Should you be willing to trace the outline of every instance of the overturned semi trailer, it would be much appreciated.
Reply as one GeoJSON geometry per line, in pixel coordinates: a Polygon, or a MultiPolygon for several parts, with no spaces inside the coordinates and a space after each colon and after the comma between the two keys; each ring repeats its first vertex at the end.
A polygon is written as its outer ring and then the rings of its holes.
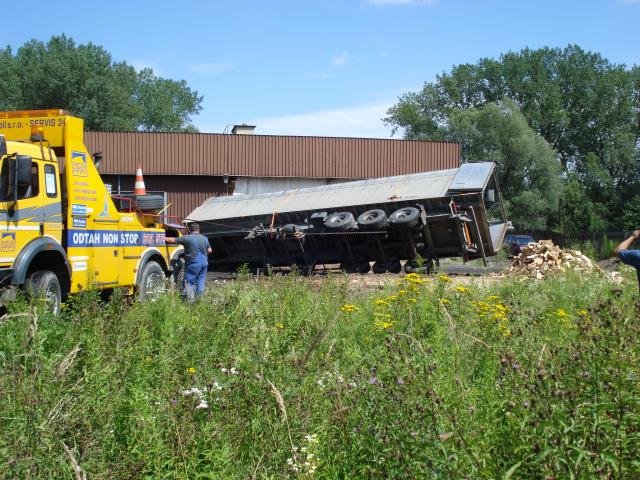
{"type": "Polygon", "coordinates": [[[347,272],[369,272],[372,263],[375,273],[400,273],[403,260],[405,272],[430,269],[439,258],[460,257],[466,260],[489,257],[497,254],[509,225],[506,218],[495,176],[495,164],[490,162],[464,163],[459,168],[314,187],[258,195],[215,197],[210,198],[192,212],[186,220],[198,222],[202,233],[208,237],[214,252],[210,259],[210,270],[234,270],[244,263],[253,269],[296,265],[301,272],[309,272],[318,265],[338,264],[347,272]]]}

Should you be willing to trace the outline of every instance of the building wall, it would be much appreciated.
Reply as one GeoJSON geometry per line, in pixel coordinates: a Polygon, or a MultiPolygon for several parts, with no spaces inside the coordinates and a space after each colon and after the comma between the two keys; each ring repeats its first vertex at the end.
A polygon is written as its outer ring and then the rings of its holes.
{"type": "Polygon", "coordinates": [[[85,142],[90,152],[103,152],[102,172],[109,174],[133,174],[137,165],[141,164],[146,174],[163,175],[192,175],[276,177],[334,178],[361,179],[454,168],[459,165],[459,144],[443,142],[427,142],[381,139],[211,134],[116,132],[85,132],[85,142]]]}
{"type": "Polygon", "coordinates": [[[330,184],[331,183],[350,181],[351,180],[339,179],[309,178],[303,178],[295,177],[291,178],[279,177],[236,177],[234,183],[233,195],[250,195],[275,192],[300,188],[306,188],[330,184]]]}

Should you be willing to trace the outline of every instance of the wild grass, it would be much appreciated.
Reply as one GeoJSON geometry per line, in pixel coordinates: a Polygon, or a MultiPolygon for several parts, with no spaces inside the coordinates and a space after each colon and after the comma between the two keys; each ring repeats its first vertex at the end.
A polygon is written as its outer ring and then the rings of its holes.
{"type": "Polygon", "coordinates": [[[321,286],[295,275],[258,279],[246,276],[208,291],[203,301],[192,307],[183,304],[171,293],[152,303],[138,304],[117,294],[106,304],[95,291],[72,298],[57,318],[23,302],[16,304],[0,324],[0,477],[22,479],[84,478],[98,479],[311,478],[635,478],[640,476],[640,314],[634,272],[627,272],[623,286],[613,285],[601,274],[568,273],[541,281],[506,279],[490,287],[456,284],[447,276],[404,276],[385,289],[355,293],[344,276],[329,277],[321,286]]]}

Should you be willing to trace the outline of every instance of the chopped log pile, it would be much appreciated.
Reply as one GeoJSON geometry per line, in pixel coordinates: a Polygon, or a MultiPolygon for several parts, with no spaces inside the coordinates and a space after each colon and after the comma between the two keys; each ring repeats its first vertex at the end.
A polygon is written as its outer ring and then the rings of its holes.
{"type": "Polygon", "coordinates": [[[602,270],[592,260],[577,250],[568,249],[564,250],[557,246],[550,240],[542,240],[535,243],[531,242],[522,248],[520,254],[514,258],[508,269],[508,274],[520,275],[524,275],[538,279],[544,278],[547,274],[572,269],[583,271],[602,270]]]}

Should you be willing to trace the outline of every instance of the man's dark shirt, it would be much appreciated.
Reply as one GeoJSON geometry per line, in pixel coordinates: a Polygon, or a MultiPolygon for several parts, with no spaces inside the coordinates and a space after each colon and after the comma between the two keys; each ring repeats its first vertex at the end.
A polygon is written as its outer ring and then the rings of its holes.
{"type": "Polygon", "coordinates": [[[634,267],[640,270],[640,250],[631,249],[627,249],[619,252],[618,256],[622,262],[626,264],[634,267]]]}
{"type": "Polygon", "coordinates": [[[176,243],[184,246],[185,255],[185,259],[187,262],[196,260],[200,257],[201,258],[206,259],[208,254],[207,250],[211,248],[208,239],[204,236],[198,233],[195,233],[176,238],[176,243]]]}

